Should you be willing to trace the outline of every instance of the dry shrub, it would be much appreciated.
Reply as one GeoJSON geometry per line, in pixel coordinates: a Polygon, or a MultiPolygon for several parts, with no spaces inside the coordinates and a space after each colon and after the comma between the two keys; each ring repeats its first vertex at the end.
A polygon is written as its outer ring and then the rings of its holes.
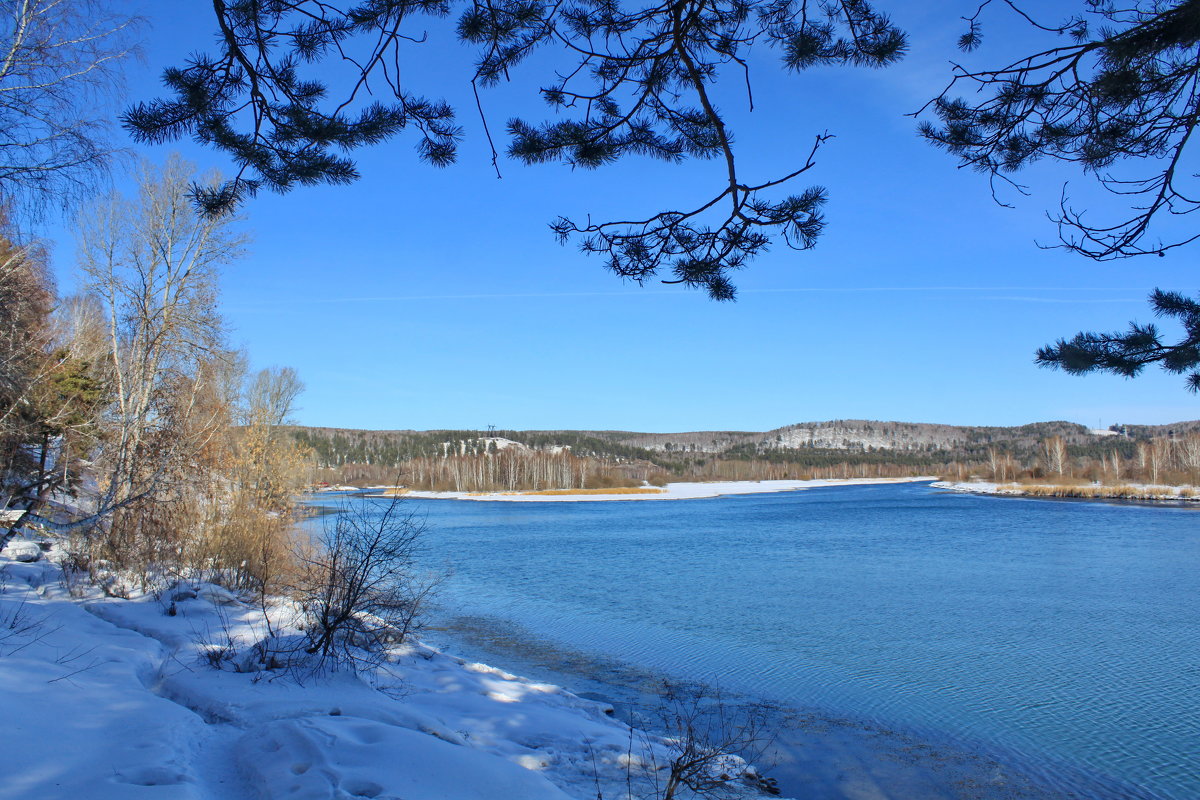
{"type": "Polygon", "coordinates": [[[155,575],[177,573],[186,566],[190,549],[189,545],[195,534],[196,513],[180,497],[148,497],[114,511],[106,526],[97,527],[85,540],[86,560],[104,562],[110,570],[127,574],[145,586],[155,575]]]}
{"type": "Polygon", "coordinates": [[[418,628],[419,616],[441,579],[416,571],[415,561],[425,529],[424,522],[406,511],[396,498],[381,506],[369,503],[347,504],[337,514],[326,517],[320,535],[297,552],[298,571],[290,592],[302,611],[306,638],[305,654],[316,657],[316,668],[346,666],[352,669],[374,664],[388,648],[402,643],[418,628]]]}
{"type": "Polygon", "coordinates": [[[1083,478],[1066,475],[1060,475],[1054,474],[1035,479],[1027,478],[1022,478],[1017,481],[1018,484],[1025,485],[1033,485],[1045,487],[1061,487],[1065,488],[1090,486],[1092,483],[1083,478]]]}
{"type": "Polygon", "coordinates": [[[204,578],[232,589],[253,591],[261,596],[277,593],[293,568],[293,532],[294,514],[286,511],[267,510],[257,506],[245,495],[237,495],[209,522],[197,546],[193,565],[203,573],[204,578]]]}
{"type": "Polygon", "coordinates": [[[665,681],[660,691],[659,704],[651,719],[652,726],[664,734],[670,746],[670,756],[665,764],[654,764],[655,799],[668,800],[684,797],[723,800],[745,797],[747,786],[769,794],[779,794],[774,781],[764,778],[750,765],[762,758],[776,737],[770,723],[776,711],[772,706],[762,703],[731,703],[717,689],[701,685],[681,685],[665,681]]]}

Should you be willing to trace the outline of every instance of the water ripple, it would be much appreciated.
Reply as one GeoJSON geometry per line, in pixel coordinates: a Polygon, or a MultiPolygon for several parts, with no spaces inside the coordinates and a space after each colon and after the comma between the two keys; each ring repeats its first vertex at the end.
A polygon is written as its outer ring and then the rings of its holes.
{"type": "Polygon", "coordinates": [[[540,638],[648,671],[717,682],[730,689],[830,715],[928,733],[1015,758],[1040,780],[1078,797],[1161,797],[1176,800],[1200,798],[1200,655],[1200,617],[1194,608],[1200,589],[1200,519],[1186,510],[1087,503],[1028,502],[935,493],[926,487],[909,485],[653,503],[510,504],[428,503],[431,562],[455,564],[446,599],[469,613],[516,621],[540,638]]]}

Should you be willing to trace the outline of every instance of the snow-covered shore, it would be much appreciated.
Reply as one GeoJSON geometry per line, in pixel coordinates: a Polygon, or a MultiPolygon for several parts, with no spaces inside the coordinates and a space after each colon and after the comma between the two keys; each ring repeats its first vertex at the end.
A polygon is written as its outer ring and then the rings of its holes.
{"type": "Polygon", "coordinates": [[[925,477],[751,481],[707,482],[682,482],[666,484],[660,492],[632,494],[559,494],[553,495],[516,492],[491,492],[487,493],[414,491],[405,492],[404,497],[484,501],[536,502],[640,501],[698,499],[730,495],[782,492],[834,486],[866,485],[934,481],[936,476],[925,477]]]}
{"type": "MultiPolygon", "coordinates": [[[[0,782],[0,800],[175,798],[190,800],[402,798],[411,800],[592,800],[599,792],[607,799],[650,796],[656,773],[645,764],[667,762],[666,742],[632,733],[605,705],[416,643],[395,649],[376,667],[356,675],[344,670],[320,675],[250,669],[254,643],[266,635],[268,616],[217,586],[194,584],[125,599],[102,596],[95,588],[79,586],[71,595],[60,570],[46,559],[26,564],[0,555],[0,697],[5,729],[5,780],[0,782]]],[[[287,623],[282,607],[269,612],[277,629],[287,623]]],[[[749,781],[738,781],[747,798],[761,796],[749,781]]],[[[725,764],[737,774],[736,759],[725,764]]]]}
{"type": "Polygon", "coordinates": [[[1076,498],[1083,499],[1184,502],[1200,502],[1200,487],[1129,483],[1117,485],[1088,484],[1072,485],[1001,483],[981,481],[958,482],[938,481],[931,484],[933,488],[965,493],[1020,497],[1047,498],[1076,498]]]}

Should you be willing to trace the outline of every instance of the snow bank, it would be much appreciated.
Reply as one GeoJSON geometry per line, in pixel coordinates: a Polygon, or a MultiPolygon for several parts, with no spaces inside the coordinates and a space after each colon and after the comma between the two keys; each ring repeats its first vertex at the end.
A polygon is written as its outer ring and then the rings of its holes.
{"type": "Polygon", "coordinates": [[[1021,493],[1016,490],[1015,484],[1002,489],[1000,484],[994,482],[974,481],[964,482],[942,481],[936,481],[930,485],[934,488],[964,493],[1017,495],[1021,493]]]}
{"type": "Polygon", "coordinates": [[[491,800],[499,797],[522,798],[529,800],[570,800],[569,796],[536,772],[463,746],[446,743],[434,737],[391,725],[338,715],[274,721],[250,730],[243,738],[238,755],[249,778],[264,797],[304,800],[392,796],[409,800],[491,800]]]}
{"type": "Polygon", "coordinates": [[[782,492],[833,486],[865,485],[933,481],[935,476],[924,477],[839,479],[740,481],[718,482],[690,482],[668,483],[659,494],[628,494],[546,495],[498,492],[488,493],[409,491],[402,496],[432,499],[452,499],[480,501],[539,502],[643,501],[711,498],[717,496],[782,492]]]}
{"type": "Polygon", "coordinates": [[[37,543],[29,541],[17,539],[11,539],[1,551],[3,555],[20,562],[33,562],[39,560],[42,554],[41,548],[37,543]]]}
{"type": "Polygon", "coordinates": [[[0,798],[119,800],[127,798],[201,798],[191,766],[192,743],[200,737],[204,725],[196,715],[154,693],[156,674],[167,652],[159,642],[104,623],[73,602],[51,599],[53,585],[46,585],[47,574],[37,565],[11,564],[5,569],[8,585],[0,601],[0,682],[5,734],[5,778],[0,783],[0,798]]]}
{"type": "MultiPolygon", "coordinates": [[[[5,726],[5,779],[0,782],[0,800],[148,799],[203,800],[388,798],[410,800],[590,800],[600,791],[605,798],[650,797],[659,774],[638,764],[666,764],[668,743],[634,734],[605,705],[480,664],[471,664],[417,643],[394,649],[377,668],[356,675],[343,671],[321,675],[251,670],[253,646],[268,637],[268,622],[277,635],[290,636],[287,607],[259,610],[205,583],[127,599],[104,597],[92,588],[84,598],[71,598],[53,562],[22,563],[0,556],[0,700],[5,726]]],[[[748,798],[760,796],[749,782],[738,781],[734,788],[748,798]]]]}

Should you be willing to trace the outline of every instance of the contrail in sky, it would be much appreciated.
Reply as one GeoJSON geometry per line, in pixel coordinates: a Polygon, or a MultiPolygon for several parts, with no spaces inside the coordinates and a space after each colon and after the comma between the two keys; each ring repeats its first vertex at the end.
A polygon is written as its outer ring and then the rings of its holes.
{"type": "MultiPolygon", "coordinates": [[[[606,297],[693,297],[691,292],[679,290],[636,289],[626,291],[493,293],[343,297],[308,297],[258,301],[254,306],[310,304],[338,304],[454,300],[514,299],[606,297]]],[[[739,294],[751,295],[770,294],[928,292],[961,292],[974,293],[997,292],[1129,292],[1149,293],[1150,289],[1139,287],[1090,287],[976,286],[911,286],[907,287],[812,287],[740,290],[739,294]]],[[[1051,298],[1020,295],[1003,295],[982,299],[1039,303],[1105,303],[1138,301],[1144,297],[1131,298],[1127,297],[1091,299],[1073,298],[1051,298]]]]}

